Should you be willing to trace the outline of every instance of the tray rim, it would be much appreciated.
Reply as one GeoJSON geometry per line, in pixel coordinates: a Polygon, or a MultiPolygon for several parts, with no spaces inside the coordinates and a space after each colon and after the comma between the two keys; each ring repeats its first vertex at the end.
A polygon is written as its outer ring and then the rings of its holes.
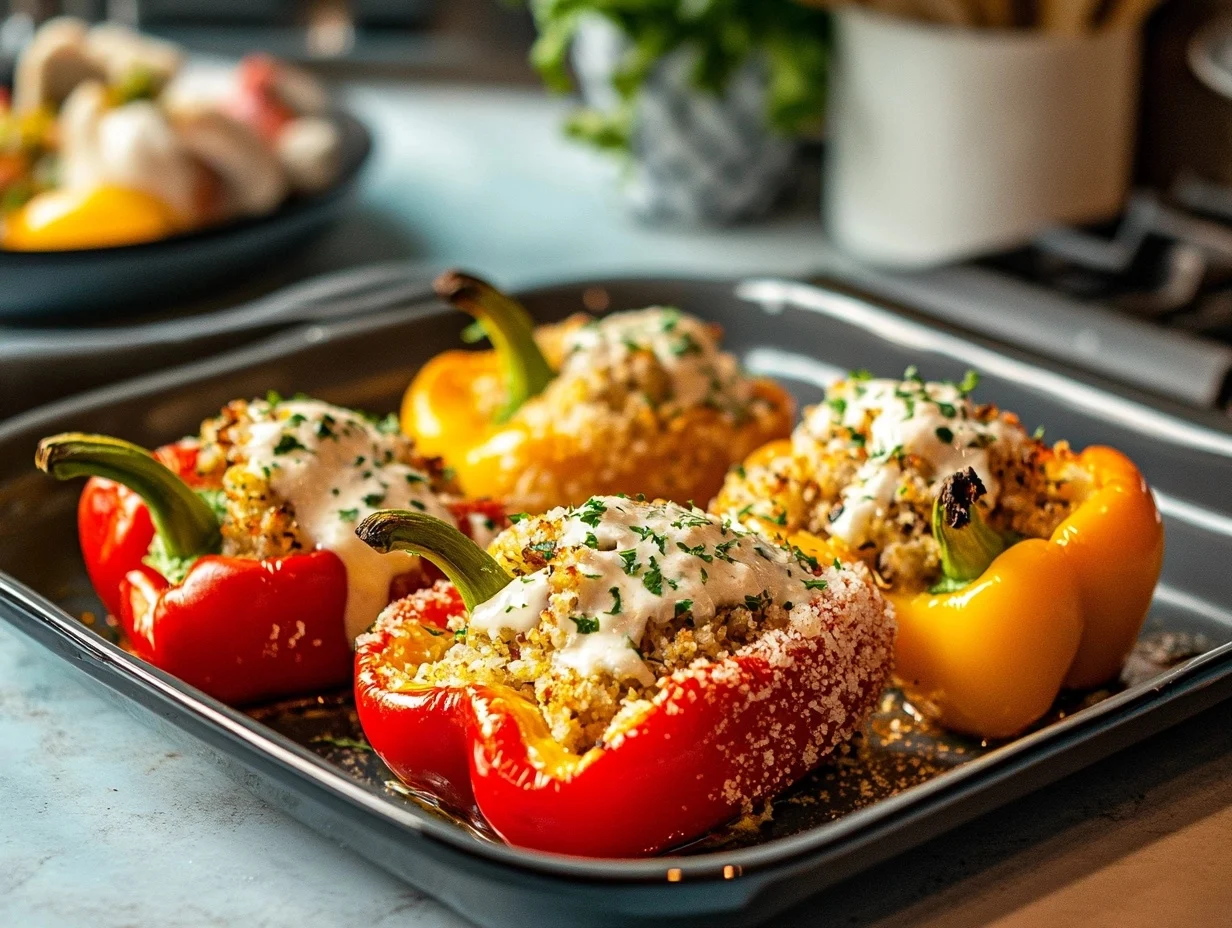
{"type": "MultiPolygon", "coordinates": [[[[921,816],[955,789],[983,791],[1020,769],[1029,770],[1066,747],[1121,725],[1232,675],[1232,641],[1199,655],[1156,677],[907,790],[828,824],[758,846],[683,857],[609,860],[568,857],[481,842],[452,825],[394,803],[278,733],[123,652],[38,593],[0,571],[0,595],[24,609],[33,620],[16,621],[8,609],[0,612],[20,631],[46,645],[45,634],[71,641],[81,658],[99,664],[197,718],[303,779],[376,816],[382,823],[443,843],[471,858],[513,873],[610,885],[662,884],[669,869],[681,880],[743,884],[753,893],[757,879],[723,880],[723,867],[738,866],[743,877],[780,877],[877,838],[904,815],[921,816]]],[[[898,322],[915,336],[942,334],[967,353],[975,347],[997,358],[1017,361],[1067,382],[1185,425],[1185,433],[1218,438],[1214,446],[1232,448],[1232,423],[1088,374],[1059,373],[1054,365],[1027,352],[966,333],[954,326],[910,318],[919,315],[802,283],[770,279],[724,279],[651,276],[568,281],[522,291],[524,297],[563,289],[654,283],[732,285],[739,297],[743,286],[774,284],[783,288],[793,305],[808,309],[795,295],[821,292],[862,307],[869,320],[898,322]]],[[[255,366],[335,338],[358,336],[446,310],[430,303],[354,320],[307,326],[214,357],[117,383],[42,406],[0,423],[0,443],[72,411],[78,413],[255,366]]],[[[1184,507],[1229,523],[1202,507],[1183,503],[1184,507]]],[[[120,687],[92,673],[112,690],[120,687]]],[[[931,345],[928,350],[953,353],[931,345]]]]}

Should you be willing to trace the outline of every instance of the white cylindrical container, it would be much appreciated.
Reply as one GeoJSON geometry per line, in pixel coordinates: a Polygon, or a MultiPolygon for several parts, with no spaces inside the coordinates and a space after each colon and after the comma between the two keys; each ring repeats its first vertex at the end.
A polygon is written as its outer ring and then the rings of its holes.
{"type": "Polygon", "coordinates": [[[1046,225],[1108,219],[1119,211],[1129,186],[1134,146],[1141,39],[1136,32],[1102,32],[1087,36],[1065,37],[1034,31],[956,29],[892,18],[852,7],[836,13],[836,60],[831,102],[824,210],[831,237],[841,248],[866,261],[898,267],[921,267],[1024,244],[1046,225]]]}

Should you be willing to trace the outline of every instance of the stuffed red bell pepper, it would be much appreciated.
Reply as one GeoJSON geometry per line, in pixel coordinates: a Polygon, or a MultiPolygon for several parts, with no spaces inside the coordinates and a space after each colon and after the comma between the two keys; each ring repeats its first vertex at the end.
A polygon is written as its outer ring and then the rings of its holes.
{"type": "Polygon", "coordinates": [[[464,813],[480,813],[501,837],[515,845],[577,855],[611,857],[651,854],[703,834],[787,787],[848,738],[880,695],[890,671],[894,626],[890,611],[862,565],[827,565],[744,532],[697,509],[620,497],[594,497],[581,506],[520,520],[492,543],[493,558],[445,523],[414,513],[378,512],[361,524],[357,534],[379,550],[410,549],[434,561],[451,579],[393,604],[357,643],[356,701],[360,720],[372,747],[404,782],[464,813]]]}
{"type": "Polygon", "coordinates": [[[437,461],[419,456],[391,422],[379,423],[350,410],[307,399],[284,401],[274,395],[263,401],[236,401],[203,425],[201,435],[151,453],[115,438],[77,434],[55,436],[40,443],[37,466],[60,479],[90,476],[79,506],[79,531],[85,563],[99,596],[124,629],[131,648],[139,656],[226,702],[240,703],[346,683],[352,668],[351,642],[391,600],[438,577],[409,554],[379,555],[353,537],[356,522],[382,505],[404,505],[460,522],[467,531],[497,529],[504,518],[498,506],[460,502],[437,461]]]}

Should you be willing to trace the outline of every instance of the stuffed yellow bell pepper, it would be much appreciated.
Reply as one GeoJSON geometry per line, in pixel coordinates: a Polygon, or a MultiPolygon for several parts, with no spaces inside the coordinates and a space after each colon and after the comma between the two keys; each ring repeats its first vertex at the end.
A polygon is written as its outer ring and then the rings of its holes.
{"type": "Polygon", "coordinates": [[[787,537],[813,555],[861,558],[873,568],[896,608],[899,630],[896,651],[896,675],[917,709],[953,729],[982,737],[1005,738],[1021,732],[1046,713],[1063,687],[1089,689],[1115,678],[1138,637],[1159,575],[1163,553],[1163,526],[1149,488],[1133,463],[1115,449],[1094,446],[1076,454],[1064,443],[1046,447],[1040,434],[1028,435],[1016,416],[970,400],[978,379],[972,374],[961,383],[929,383],[910,369],[902,380],[878,380],[858,373],[830,388],[825,402],[808,410],[791,439],[762,447],[731,473],[713,507],[771,534],[787,537]]]}
{"type": "Polygon", "coordinates": [[[654,308],[617,313],[598,319],[582,315],[536,330],[523,307],[482,281],[457,272],[447,272],[435,283],[440,296],[475,317],[494,347],[491,351],[448,351],[423,366],[403,398],[402,427],[425,453],[444,457],[467,493],[497,494],[513,507],[534,511],[581,503],[593,495],[625,493],[680,501],[709,499],[719,489],[728,468],[763,443],[788,434],[794,413],[791,397],[774,383],[745,376],[734,356],[719,349],[720,330],[674,308],[654,308]]]}

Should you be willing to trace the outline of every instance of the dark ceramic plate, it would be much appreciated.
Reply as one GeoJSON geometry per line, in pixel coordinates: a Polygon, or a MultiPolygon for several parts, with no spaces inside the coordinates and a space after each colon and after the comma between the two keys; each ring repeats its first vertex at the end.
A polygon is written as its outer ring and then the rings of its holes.
{"type": "Polygon", "coordinates": [[[129,310],[153,302],[201,292],[222,281],[233,282],[287,254],[340,217],[352,199],[359,173],[370,152],[371,138],[366,128],[351,115],[337,110],[331,117],[342,131],[342,166],[337,180],[328,189],[316,194],[292,198],[272,214],[147,243],[117,247],[55,252],[0,252],[0,319],[27,319],[65,315],[84,316],[96,322],[100,313],[122,306],[129,310]]]}
{"type": "Polygon", "coordinates": [[[1228,422],[1052,369],[1019,352],[995,348],[914,316],[802,284],[769,281],[733,283],[662,280],[569,284],[525,295],[538,318],[555,319],[596,303],[622,308],[671,302],[724,325],[729,345],[753,371],[779,376],[803,402],[815,401],[828,377],[853,366],[893,375],[914,363],[929,377],[959,378],[969,366],[983,371],[980,396],[1019,412],[1029,428],[1046,422],[1050,435],[1118,445],[1136,459],[1157,489],[1169,532],[1163,579],[1127,681],[1105,691],[1069,696],[1038,730],[1004,745],[965,742],[914,724],[892,692],[851,748],[776,801],[772,820],[756,828],[720,832],[677,852],[650,860],[606,861],[559,857],[504,847],[478,828],[447,819],[406,794],[365,747],[344,692],[237,712],[128,656],[111,641],[76,554],[74,511],[78,488],[54,483],[31,469],[31,454],[39,436],[73,427],[110,432],[150,445],[183,435],[232,397],[305,390],[330,401],[381,411],[394,408],[413,371],[434,353],[456,345],[462,319],[433,304],[376,318],[314,326],[231,354],[54,404],[0,425],[0,617],[103,683],[123,705],[225,769],[255,793],[486,926],[741,925],[766,921],[791,903],[1095,761],[1232,694],[1232,443],[1228,422]]]}

